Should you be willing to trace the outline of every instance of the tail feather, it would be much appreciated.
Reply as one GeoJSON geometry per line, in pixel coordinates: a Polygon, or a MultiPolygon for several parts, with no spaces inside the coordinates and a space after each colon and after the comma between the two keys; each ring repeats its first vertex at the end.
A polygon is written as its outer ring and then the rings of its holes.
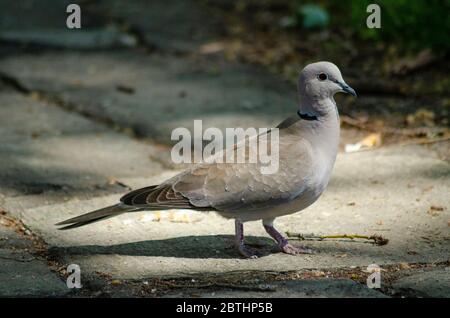
{"type": "Polygon", "coordinates": [[[82,226],[112,217],[128,212],[139,210],[139,208],[127,206],[122,204],[117,204],[93,211],[70,219],[58,223],[55,225],[68,225],[64,227],[58,229],[65,230],[74,228],[82,226]]]}

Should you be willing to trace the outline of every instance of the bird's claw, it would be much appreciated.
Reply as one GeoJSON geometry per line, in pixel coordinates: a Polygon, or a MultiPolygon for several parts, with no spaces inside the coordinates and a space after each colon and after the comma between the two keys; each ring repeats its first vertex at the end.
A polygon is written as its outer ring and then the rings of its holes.
{"type": "Polygon", "coordinates": [[[253,251],[253,250],[249,248],[245,245],[241,244],[240,246],[239,244],[237,248],[239,252],[243,257],[251,259],[257,259],[258,257],[257,253],[253,251]]]}
{"type": "Polygon", "coordinates": [[[291,243],[287,243],[281,246],[280,246],[283,252],[290,255],[307,254],[314,254],[314,252],[312,249],[302,246],[296,246],[289,244],[291,243]]]}

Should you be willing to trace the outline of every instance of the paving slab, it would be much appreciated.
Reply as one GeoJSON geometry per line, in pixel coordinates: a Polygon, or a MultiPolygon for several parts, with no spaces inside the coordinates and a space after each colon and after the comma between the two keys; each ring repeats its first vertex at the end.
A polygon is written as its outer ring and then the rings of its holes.
{"type": "Polygon", "coordinates": [[[6,226],[4,220],[0,218],[0,249],[28,249],[32,248],[32,242],[23,238],[10,227],[6,226]]]}
{"type": "MultiPolygon", "coordinates": [[[[87,200],[73,200],[63,204],[27,209],[23,214],[23,221],[46,240],[50,244],[52,253],[66,263],[77,263],[87,272],[98,271],[108,273],[117,278],[128,279],[161,276],[174,277],[205,273],[220,273],[245,270],[268,271],[286,271],[310,268],[332,268],[389,264],[403,262],[431,262],[446,261],[450,252],[449,235],[450,204],[448,194],[450,190],[450,165],[436,158],[434,154],[420,147],[411,146],[388,148],[365,152],[339,155],[331,183],[323,197],[315,204],[301,213],[279,218],[276,223],[280,230],[321,235],[350,234],[372,235],[377,234],[389,239],[388,245],[380,246],[360,242],[340,240],[310,241],[305,243],[317,251],[314,255],[291,256],[280,253],[265,233],[259,221],[246,223],[245,230],[249,243],[257,248],[263,256],[257,260],[246,260],[238,257],[233,247],[233,221],[224,219],[213,213],[204,213],[180,211],[186,215],[178,216],[174,212],[152,213],[142,212],[124,215],[88,226],[68,231],[58,231],[53,224],[64,219],[117,202],[119,194],[87,200]]],[[[134,184],[143,184],[141,178],[134,184]]]]}
{"type": "Polygon", "coordinates": [[[220,288],[213,291],[204,292],[206,291],[192,289],[181,293],[170,294],[164,297],[175,297],[180,298],[184,297],[219,298],[385,298],[388,297],[374,289],[370,289],[366,286],[355,282],[349,279],[325,279],[317,279],[294,281],[272,282],[268,282],[264,284],[247,286],[250,290],[253,286],[254,291],[227,290],[226,288],[220,288]],[[255,291],[259,289],[262,291],[255,291]]]}
{"type": "Polygon", "coordinates": [[[77,114],[66,112],[57,107],[14,92],[2,91],[0,98],[0,177],[0,205],[6,210],[18,213],[17,206],[28,207],[64,201],[74,197],[86,198],[107,193],[122,192],[128,188],[119,182],[120,178],[150,176],[163,172],[162,166],[150,158],[152,154],[160,152],[158,148],[149,144],[140,143],[105,126],[84,118],[77,114]]]}
{"type": "Polygon", "coordinates": [[[57,2],[49,0],[40,1],[34,0],[25,0],[21,1],[2,1],[0,4],[0,41],[3,41],[22,44],[75,49],[100,49],[120,47],[129,47],[137,44],[137,39],[132,35],[124,32],[116,25],[109,23],[109,20],[103,17],[101,9],[95,15],[91,13],[90,6],[81,4],[81,29],[69,29],[66,25],[66,20],[69,14],[66,11],[67,6],[74,2],[69,0],[57,1],[57,2]]]}
{"type": "Polygon", "coordinates": [[[194,119],[203,119],[203,129],[210,127],[217,127],[223,130],[227,127],[273,127],[293,112],[296,107],[296,88],[257,68],[233,63],[227,63],[220,59],[152,55],[126,51],[93,53],[61,52],[38,55],[26,55],[6,57],[0,61],[0,71],[13,77],[29,90],[37,90],[56,97],[77,111],[99,119],[111,121],[121,126],[130,128],[138,135],[166,143],[174,143],[171,139],[171,133],[174,128],[185,127],[192,131],[194,119]]]}
{"type": "Polygon", "coordinates": [[[64,296],[70,291],[56,273],[51,272],[45,260],[39,258],[33,254],[34,248],[32,241],[16,232],[13,227],[8,226],[8,220],[0,216],[0,297],[24,297],[31,296],[35,297],[52,296],[64,296]]]}
{"type": "Polygon", "coordinates": [[[66,295],[70,292],[66,285],[55,273],[51,272],[45,261],[37,259],[29,253],[21,251],[13,251],[9,249],[0,249],[0,297],[62,297],[66,295]]]}
{"type": "Polygon", "coordinates": [[[156,1],[136,0],[129,2],[125,2],[118,0],[102,0],[88,5],[91,12],[97,12],[101,15],[121,20],[138,32],[142,41],[146,46],[155,47],[159,50],[181,52],[191,52],[197,50],[199,46],[208,42],[214,41],[221,30],[220,23],[208,8],[199,1],[182,1],[174,0],[156,1]]]}
{"type": "Polygon", "coordinates": [[[400,293],[417,297],[450,298],[450,266],[445,268],[427,270],[423,270],[398,280],[392,286],[395,291],[400,293]]]}

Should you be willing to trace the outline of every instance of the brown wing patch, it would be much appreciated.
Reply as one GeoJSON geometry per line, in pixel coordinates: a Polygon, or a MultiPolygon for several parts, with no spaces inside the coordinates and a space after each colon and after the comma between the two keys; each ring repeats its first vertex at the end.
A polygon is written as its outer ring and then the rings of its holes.
{"type": "Polygon", "coordinates": [[[213,208],[198,208],[189,202],[190,201],[179,192],[174,191],[171,185],[160,185],[152,186],[135,190],[127,194],[121,198],[121,202],[127,205],[134,206],[154,208],[169,209],[183,209],[206,210],[213,210],[213,208]]]}
{"type": "Polygon", "coordinates": [[[151,186],[134,190],[126,194],[120,198],[120,201],[125,204],[128,205],[132,205],[132,200],[133,198],[141,193],[147,192],[147,193],[154,189],[158,187],[158,185],[153,185],[151,186]]]}

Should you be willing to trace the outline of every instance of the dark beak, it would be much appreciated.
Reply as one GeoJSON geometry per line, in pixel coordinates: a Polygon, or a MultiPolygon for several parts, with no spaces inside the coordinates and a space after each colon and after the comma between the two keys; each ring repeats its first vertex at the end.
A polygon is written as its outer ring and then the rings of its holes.
{"type": "Polygon", "coordinates": [[[340,83],[339,86],[341,86],[343,91],[355,97],[357,97],[355,90],[346,84],[344,83],[340,83]]]}
{"type": "Polygon", "coordinates": [[[351,96],[357,97],[356,91],[348,85],[345,83],[338,81],[335,82],[341,87],[343,91],[347,93],[353,95],[351,96]]]}
{"type": "Polygon", "coordinates": [[[357,97],[357,94],[355,90],[349,86],[347,85],[343,85],[345,86],[342,86],[343,91],[347,93],[353,95],[351,96],[357,97]]]}

